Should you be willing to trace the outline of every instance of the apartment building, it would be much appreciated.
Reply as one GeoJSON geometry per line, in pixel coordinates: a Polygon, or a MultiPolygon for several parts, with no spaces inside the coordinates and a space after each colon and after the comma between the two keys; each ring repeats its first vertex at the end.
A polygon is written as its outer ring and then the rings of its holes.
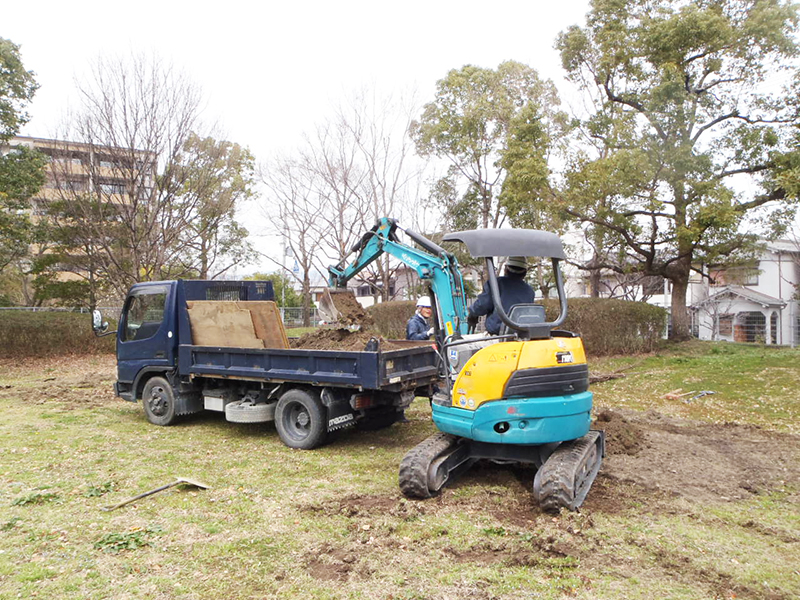
{"type": "Polygon", "coordinates": [[[66,198],[73,199],[83,194],[91,194],[108,202],[123,204],[133,191],[141,197],[152,193],[156,163],[153,153],[134,149],[32,137],[17,136],[11,139],[3,151],[20,146],[24,146],[35,149],[49,157],[46,183],[32,201],[32,214],[40,216],[46,214],[48,203],[66,198]]]}

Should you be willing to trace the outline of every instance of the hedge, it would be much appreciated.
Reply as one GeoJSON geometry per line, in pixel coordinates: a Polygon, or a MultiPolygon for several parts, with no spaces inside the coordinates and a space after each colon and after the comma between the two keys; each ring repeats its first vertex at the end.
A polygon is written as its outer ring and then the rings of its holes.
{"type": "MultiPolygon", "coordinates": [[[[97,338],[91,329],[92,319],[90,314],[66,312],[38,312],[11,310],[0,310],[0,358],[11,358],[64,355],[85,355],[111,353],[115,352],[115,335],[97,338]]],[[[112,331],[116,326],[115,322],[110,322],[109,326],[112,331]]]]}
{"type": "MultiPolygon", "coordinates": [[[[562,328],[577,333],[582,337],[587,353],[592,356],[645,353],[655,350],[661,341],[665,329],[667,314],[664,309],[644,302],[634,302],[612,299],[575,298],[568,300],[568,317],[562,328]]],[[[386,339],[404,339],[406,323],[415,312],[415,303],[411,301],[392,301],[371,306],[366,311],[374,318],[377,331],[386,339]]],[[[558,301],[546,300],[547,319],[552,321],[557,317],[558,301]]]]}
{"type": "MultiPolygon", "coordinates": [[[[568,300],[568,313],[566,322],[560,327],[578,334],[582,337],[586,351],[590,356],[634,354],[651,352],[655,350],[661,342],[666,327],[667,311],[661,308],[645,302],[634,302],[615,299],[593,298],[576,298],[568,300]]],[[[558,302],[554,300],[545,300],[548,321],[555,319],[558,312],[558,302]]]]}
{"type": "Polygon", "coordinates": [[[406,335],[406,326],[408,321],[414,314],[416,309],[416,305],[415,301],[391,301],[373,305],[366,309],[367,314],[373,318],[377,332],[386,339],[405,339],[406,335]]]}

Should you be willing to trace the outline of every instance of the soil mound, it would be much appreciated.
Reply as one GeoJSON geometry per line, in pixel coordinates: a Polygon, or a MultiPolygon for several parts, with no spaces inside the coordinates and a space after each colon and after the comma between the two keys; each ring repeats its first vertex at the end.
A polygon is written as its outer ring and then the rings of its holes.
{"type": "Polygon", "coordinates": [[[640,452],[646,442],[643,430],[619,413],[609,409],[606,409],[599,413],[593,425],[594,429],[604,430],[606,437],[606,455],[624,454],[634,456],[640,452]]]}
{"type": "Polygon", "coordinates": [[[373,318],[367,314],[363,307],[358,301],[352,292],[340,292],[330,292],[330,300],[338,313],[335,325],[345,328],[352,325],[360,325],[362,330],[369,329],[374,326],[373,318]]]}
{"type": "Polygon", "coordinates": [[[379,348],[383,351],[403,348],[405,345],[391,342],[384,339],[373,332],[366,330],[351,331],[345,328],[324,327],[313,332],[307,333],[299,338],[294,338],[289,340],[291,348],[349,351],[365,351],[369,343],[374,340],[374,346],[369,349],[375,351],[379,348]]]}

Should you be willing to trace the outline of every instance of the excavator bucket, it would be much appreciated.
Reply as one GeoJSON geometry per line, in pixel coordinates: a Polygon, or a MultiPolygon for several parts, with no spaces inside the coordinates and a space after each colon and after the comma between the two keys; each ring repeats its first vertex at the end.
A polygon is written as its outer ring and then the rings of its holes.
{"type": "Polygon", "coordinates": [[[326,321],[330,323],[337,321],[339,317],[340,313],[336,306],[335,296],[339,296],[341,294],[353,294],[348,290],[342,290],[327,288],[318,300],[318,310],[326,321]]]}
{"type": "Polygon", "coordinates": [[[328,288],[318,300],[318,310],[330,324],[355,330],[372,323],[370,317],[365,313],[363,308],[351,290],[328,288]]]}

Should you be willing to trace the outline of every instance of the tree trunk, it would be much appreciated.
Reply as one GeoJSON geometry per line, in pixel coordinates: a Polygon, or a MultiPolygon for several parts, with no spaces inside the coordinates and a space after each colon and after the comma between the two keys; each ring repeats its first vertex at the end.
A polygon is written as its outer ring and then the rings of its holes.
{"type": "Polygon", "coordinates": [[[687,273],[684,277],[683,275],[671,279],[672,286],[671,303],[672,328],[670,334],[670,339],[676,341],[684,341],[691,338],[689,315],[686,303],[686,298],[689,278],[687,273]]]}
{"type": "Polygon", "coordinates": [[[601,274],[599,269],[595,269],[590,271],[589,277],[590,293],[590,297],[595,298],[599,298],[600,294],[601,274]]]}
{"type": "Polygon", "coordinates": [[[308,270],[305,270],[302,284],[303,306],[303,327],[311,327],[311,303],[310,280],[308,270]]]}

